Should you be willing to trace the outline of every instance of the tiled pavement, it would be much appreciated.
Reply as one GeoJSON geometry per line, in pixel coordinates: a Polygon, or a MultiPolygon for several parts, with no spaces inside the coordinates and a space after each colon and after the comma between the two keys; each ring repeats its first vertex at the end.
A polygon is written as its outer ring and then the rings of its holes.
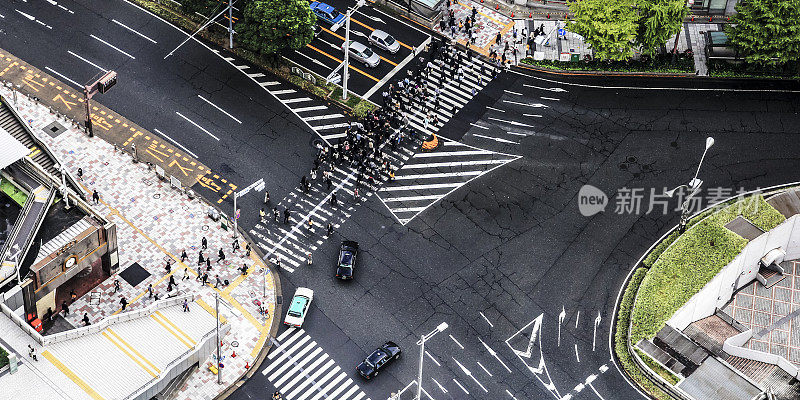
{"type": "MultiPolygon", "coordinates": [[[[477,22],[473,31],[475,38],[475,43],[470,45],[470,48],[484,55],[488,56],[491,50],[496,50],[498,54],[502,53],[506,41],[513,40],[513,29],[515,25],[515,21],[511,18],[478,2],[466,0],[451,5],[451,9],[454,9],[456,21],[463,20],[468,16],[472,15],[472,8],[475,7],[478,12],[477,17],[477,22]],[[497,32],[501,33],[502,39],[500,44],[495,43],[497,32]]],[[[449,38],[453,38],[461,44],[465,45],[468,39],[463,29],[459,31],[456,25],[456,36],[452,36],[448,27],[443,33],[440,28],[440,25],[436,24],[433,29],[449,38]]],[[[513,61],[515,57],[509,52],[506,57],[513,61]]]]}
{"type": "MultiPolygon", "coordinates": [[[[134,164],[128,155],[114,151],[111,145],[99,139],[88,139],[83,133],[61,121],[69,130],[54,138],[44,134],[38,135],[61,160],[64,166],[76,176],[77,167],[83,169],[85,178],[82,183],[88,192],[97,189],[102,199],[96,210],[116,223],[119,248],[120,272],[136,261],[151,275],[134,288],[116,274],[72,304],[68,320],[77,326],[85,311],[93,322],[118,312],[122,295],[129,301],[129,309],[144,307],[152,302],[147,293],[148,283],[164,298],[169,277],[164,268],[167,259],[173,259],[171,272],[178,284],[177,290],[194,293],[199,299],[194,307],[214,308],[214,292],[220,293],[222,314],[231,326],[231,331],[223,340],[224,369],[222,386],[216,383],[216,377],[204,366],[192,373],[176,399],[211,399],[230,385],[245,371],[246,363],[251,365],[266,341],[273,318],[276,296],[273,275],[260,273],[265,267],[254,252],[248,258],[242,249],[233,255],[231,233],[205,216],[207,206],[197,200],[191,200],[156,177],[143,163],[134,164]],[[224,249],[226,260],[221,263],[212,262],[210,277],[211,284],[204,287],[195,280],[198,249],[202,235],[208,238],[209,248],[204,254],[216,260],[219,247],[224,249]],[[265,286],[269,319],[260,315],[253,300],[261,299],[265,286]],[[213,289],[215,274],[232,282],[228,287],[213,289]],[[180,263],[181,249],[186,249],[189,258],[186,264],[180,263]],[[245,278],[235,269],[247,264],[249,273],[245,278]],[[113,280],[120,282],[120,292],[113,291],[113,280]],[[190,267],[187,280],[183,280],[186,266],[190,267]],[[239,357],[231,357],[234,350],[239,357]]],[[[22,117],[38,132],[56,119],[47,109],[21,96],[19,109],[22,117]]],[[[4,86],[2,92],[12,98],[4,86]]]]}
{"type": "Polygon", "coordinates": [[[745,326],[753,330],[753,338],[743,345],[744,347],[773,354],[779,355],[796,365],[800,366],[800,314],[800,262],[792,262],[791,269],[786,271],[786,277],[770,288],[766,288],[755,280],[736,294],[733,301],[726,306],[723,310],[745,326]]]}

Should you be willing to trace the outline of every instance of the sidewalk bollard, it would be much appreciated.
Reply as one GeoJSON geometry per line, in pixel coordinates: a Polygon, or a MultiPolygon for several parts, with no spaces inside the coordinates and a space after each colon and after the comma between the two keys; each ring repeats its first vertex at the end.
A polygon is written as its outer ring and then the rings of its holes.
{"type": "Polygon", "coordinates": [[[496,5],[496,10],[499,10],[499,4],[496,5]]]}
{"type": "Polygon", "coordinates": [[[511,18],[514,18],[514,13],[512,10],[511,14],[511,18]]]}
{"type": "Polygon", "coordinates": [[[546,18],[549,19],[550,19],[550,13],[547,13],[547,14],[546,18]]]}
{"type": "Polygon", "coordinates": [[[532,18],[532,12],[529,13],[529,18],[532,18]]]}
{"type": "Polygon", "coordinates": [[[709,18],[709,22],[713,22],[713,16],[710,16],[709,18]]]}
{"type": "Polygon", "coordinates": [[[248,370],[250,368],[249,363],[249,361],[250,360],[246,361],[245,369],[248,370]]]}

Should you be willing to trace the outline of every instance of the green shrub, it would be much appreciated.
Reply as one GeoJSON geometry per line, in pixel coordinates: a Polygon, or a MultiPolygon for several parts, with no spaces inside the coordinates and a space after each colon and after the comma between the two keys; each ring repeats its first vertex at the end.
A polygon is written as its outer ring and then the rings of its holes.
{"type": "Polygon", "coordinates": [[[584,61],[568,61],[564,62],[551,60],[545,60],[537,61],[530,58],[525,58],[520,62],[548,69],[575,71],[601,71],[624,72],[648,72],[671,73],[694,73],[695,71],[693,58],[681,55],[677,57],[676,63],[672,64],[672,55],[660,55],[644,61],[631,60],[625,61],[602,61],[598,60],[584,61]]]}
{"type": "Polygon", "coordinates": [[[0,369],[9,363],[8,358],[8,354],[4,349],[0,348],[0,369]]]}
{"type": "Polygon", "coordinates": [[[747,240],[727,229],[723,226],[741,214],[764,231],[770,230],[782,222],[785,218],[765,201],[760,194],[736,202],[717,210],[712,210],[708,217],[699,221],[682,235],[675,239],[671,246],[656,249],[662,252],[655,260],[648,256],[647,260],[652,263],[649,272],[642,281],[631,317],[632,321],[630,337],[632,343],[654,336],[672,315],[695,294],[701,290],[721,269],[735,258],[747,244],[747,240]]]}
{"type": "Polygon", "coordinates": [[[797,63],[789,63],[783,67],[768,65],[762,65],[742,63],[735,64],[724,60],[712,59],[707,62],[708,71],[710,76],[719,77],[744,77],[763,78],[794,79],[800,79],[800,75],[798,75],[797,63]]]}

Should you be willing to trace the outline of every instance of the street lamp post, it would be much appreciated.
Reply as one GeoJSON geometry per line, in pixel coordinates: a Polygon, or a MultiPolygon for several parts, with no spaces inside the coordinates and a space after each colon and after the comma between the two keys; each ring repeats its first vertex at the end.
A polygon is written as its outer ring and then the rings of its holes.
{"type": "Polygon", "coordinates": [[[672,198],[676,191],[683,188],[688,189],[689,193],[681,204],[681,215],[679,225],[679,233],[681,234],[685,231],[688,220],[689,201],[698,193],[703,182],[697,178],[706,154],[709,149],[713,146],[714,142],[713,137],[707,137],[704,151],[698,166],[694,177],[690,180],[688,184],[683,184],[664,193],[672,198]]]}
{"type": "Polygon", "coordinates": [[[424,346],[426,341],[430,339],[437,334],[447,329],[449,325],[445,322],[442,322],[432,331],[426,335],[423,335],[417,343],[420,347],[420,354],[419,358],[417,388],[416,400],[421,400],[422,388],[422,378],[424,355],[424,346]]]}
{"type": "MultiPolygon", "coordinates": [[[[349,75],[349,60],[350,28],[350,17],[357,9],[365,4],[366,0],[359,0],[353,8],[348,8],[345,17],[345,30],[344,53],[342,79],[342,89],[343,87],[342,99],[346,101],[348,96],[347,84],[349,75]]],[[[332,27],[332,31],[336,31],[341,25],[338,23],[332,27]]]]}

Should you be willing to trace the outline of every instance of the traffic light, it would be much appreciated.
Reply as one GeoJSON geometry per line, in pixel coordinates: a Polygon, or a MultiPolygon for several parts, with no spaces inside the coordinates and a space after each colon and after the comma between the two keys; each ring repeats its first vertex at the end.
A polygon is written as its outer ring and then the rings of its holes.
{"type": "Polygon", "coordinates": [[[97,85],[99,93],[104,93],[110,89],[110,88],[116,84],[117,80],[117,73],[114,71],[110,71],[98,80],[98,85],[97,85]]]}

